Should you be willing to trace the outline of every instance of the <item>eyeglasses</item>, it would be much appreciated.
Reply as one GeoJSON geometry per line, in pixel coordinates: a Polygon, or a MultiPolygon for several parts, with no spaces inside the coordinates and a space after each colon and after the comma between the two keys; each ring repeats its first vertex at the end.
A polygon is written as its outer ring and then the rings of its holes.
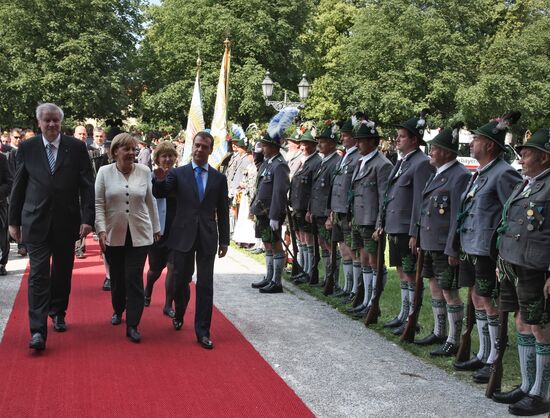
{"type": "Polygon", "coordinates": [[[13,136],[14,139],[19,139],[22,137],[20,136],[13,136]]]}

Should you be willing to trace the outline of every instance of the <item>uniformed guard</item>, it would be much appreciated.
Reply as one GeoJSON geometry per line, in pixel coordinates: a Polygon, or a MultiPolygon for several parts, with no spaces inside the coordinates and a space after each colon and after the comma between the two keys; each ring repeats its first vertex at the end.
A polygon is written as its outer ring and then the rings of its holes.
{"type": "MultiPolygon", "coordinates": [[[[230,179],[234,177],[237,167],[239,160],[239,154],[237,144],[240,139],[236,136],[231,137],[230,143],[232,151],[224,173],[226,176],[228,184],[228,191],[231,184],[230,179]]],[[[236,220],[234,216],[234,211],[230,211],[230,233],[233,233],[236,220]]],[[[231,209],[233,206],[234,195],[229,192],[229,203],[231,209]]]]}
{"type": "MultiPolygon", "coordinates": [[[[377,251],[377,242],[372,239],[384,200],[390,173],[393,167],[391,163],[378,149],[380,138],[375,122],[366,119],[361,122],[353,134],[357,141],[358,151],[361,156],[352,176],[351,194],[352,198],[351,206],[352,218],[352,251],[360,251],[360,256],[362,277],[364,289],[364,295],[362,301],[353,311],[359,318],[367,314],[373,297],[376,291],[377,251]]],[[[356,292],[357,284],[355,280],[352,293],[356,292]]]]}
{"type": "Polygon", "coordinates": [[[313,136],[311,131],[307,130],[299,138],[302,155],[301,164],[291,179],[290,194],[290,203],[292,210],[293,223],[295,227],[301,245],[300,252],[304,253],[303,269],[307,276],[300,276],[295,279],[295,283],[304,283],[309,281],[314,262],[314,238],[312,234],[312,224],[306,221],[306,215],[311,197],[314,174],[318,172],[322,159],[317,150],[317,141],[313,136]]]}
{"type": "Polygon", "coordinates": [[[452,247],[456,229],[456,220],[461,201],[461,196],[466,187],[471,176],[468,170],[456,160],[459,144],[459,133],[462,123],[458,123],[454,128],[445,129],[428,142],[429,148],[430,162],[437,170],[427,183],[422,194],[419,228],[419,241],[415,243],[424,251],[425,256],[424,260],[423,277],[428,277],[432,298],[432,310],[434,318],[434,330],[426,337],[414,343],[421,345],[428,345],[436,343],[443,344],[430,354],[434,356],[452,356],[457,353],[460,340],[464,310],[458,289],[458,251],[452,247]],[[446,337],[446,323],[447,317],[449,322],[449,331],[446,337]]]}
{"type": "Polygon", "coordinates": [[[289,174],[290,180],[301,165],[301,158],[303,154],[301,150],[300,143],[300,135],[294,131],[291,135],[286,135],[286,139],[288,150],[286,153],[285,158],[289,167],[289,174]]]}
{"type": "Polygon", "coordinates": [[[521,177],[512,167],[501,158],[505,150],[505,137],[509,126],[517,121],[520,116],[519,112],[513,112],[503,117],[492,121],[475,130],[473,139],[470,145],[471,155],[479,162],[479,166],[470,181],[461,198],[461,207],[459,215],[458,231],[461,250],[459,274],[459,287],[475,287],[471,297],[475,308],[475,315],[480,344],[478,353],[468,361],[454,363],[455,369],[463,371],[477,371],[472,375],[475,383],[487,383],[491,372],[491,367],[498,353],[495,345],[499,324],[498,308],[496,306],[498,295],[496,272],[496,261],[490,257],[490,246],[493,235],[500,221],[503,206],[521,177]]]}
{"type": "Polygon", "coordinates": [[[263,280],[252,284],[252,288],[258,288],[261,293],[279,293],[283,292],[281,278],[286,262],[281,240],[281,227],[284,221],[286,214],[289,186],[289,168],[287,163],[280,153],[281,143],[284,131],[299,112],[294,108],[286,108],[281,111],[271,120],[266,133],[260,140],[264,157],[264,161],[258,171],[258,179],[256,193],[250,205],[250,213],[256,216],[256,237],[262,239],[266,251],[265,255],[266,259],[267,274],[263,280]]]}
{"type": "MultiPolygon", "coordinates": [[[[313,178],[312,192],[308,212],[306,215],[306,221],[313,223],[314,221],[317,229],[319,241],[322,251],[322,256],[325,274],[324,280],[326,280],[331,269],[330,263],[331,235],[331,230],[327,229],[326,222],[330,211],[328,205],[331,189],[335,174],[340,163],[341,157],[337,154],[336,149],[338,142],[338,133],[331,127],[327,125],[317,136],[319,151],[323,157],[318,170],[314,173],[313,178]]],[[[323,286],[325,281],[321,281],[318,285],[323,286]]]]}
{"type": "Polygon", "coordinates": [[[245,139],[240,139],[234,144],[236,149],[236,156],[233,164],[227,174],[228,188],[230,207],[230,216],[232,225],[231,230],[233,232],[238,216],[238,211],[240,200],[238,188],[244,176],[248,163],[247,153],[248,147],[245,139]]]}
{"type": "Polygon", "coordinates": [[[522,384],[510,392],[493,394],[493,399],[499,402],[512,404],[509,408],[510,413],[523,416],[543,414],[549,413],[550,405],[548,401],[550,378],[550,304],[550,212],[550,128],[539,129],[524,145],[517,146],[521,156],[520,161],[524,182],[518,184],[504,207],[502,221],[498,231],[499,239],[500,309],[506,312],[520,312],[516,317],[517,338],[522,384]]]}
{"type": "Polygon", "coordinates": [[[394,328],[393,333],[400,336],[403,332],[409,313],[413,311],[416,263],[415,264],[416,245],[412,242],[417,235],[418,230],[417,223],[420,218],[420,203],[422,199],[422,193],[429,177],[436,170],[430,165],[428,156],[420,150],[420,146],[425,144],[423,137],[426,126],[426,112],[422,111],[419,117],[414,117],[397,126],[396,150],[403,156],[394,167],[391,173],[382,214],[380,226],[375,237],[379,236],[383,230],[387,233],[389,243],[390,265],[396,266],[401,282],[401,308],[399,314],[393,319],[385,324],[384,327],[394,328]]]}
{"type": "Polygon", "coordinates": [[[334,279],[335,287],[335,295],[346,295],[352,292],[354,277],[356,283],[360,280],[361,274],[361,265],[358,254],[351,250],[351,229],[350,220],[348,216],[350,201],[351,180],[356,167],[361,156],[358,151],[355,138],[353,136],[353,125],[350,119],[345,122],[340,131],[340,137],[342,144],[345,148],[345,153],[339,164],[333,183],[329,201],[331,211],[327,220],[327,228],[332,228],[332,240],[338,243],[341,255],[343,259],[344,284],[342,290],[338,289],[339,279],[339,269],[335,270],[336,271],[334,279]]]}

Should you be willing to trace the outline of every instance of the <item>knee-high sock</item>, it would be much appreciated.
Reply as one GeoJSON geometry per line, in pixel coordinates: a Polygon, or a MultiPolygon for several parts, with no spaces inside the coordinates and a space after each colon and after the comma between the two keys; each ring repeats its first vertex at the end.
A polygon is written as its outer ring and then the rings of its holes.
{"type": "Polygon", "coordinates": [[[479,338],[479,350],[477,354],[478,359],[485,363],[489,355],[490,347],[490,341],[488,329],[487,316],[485,310],[480,310],[476,309],[475,312],[476,324],[478,332],[479,338]]]}
{"type": "Polygon", "coordinates": [[[535,348],[536,350],[536,376],[535,381],[529,393],[530,395],[539,396],[546,400],[548,397],[548,392],[550,384],[550,343],[542,343],[536,342],[535,348]]]}
{"type": "Polygon", "coordinates": [[[400,285],[401,293],[401,309],[398,315],[401,321],[405,321],[407,319],[409,312],[409,299],[408,282],[404,281],[401,281],[400,285]]]}
{"type": "Polygon", "coordinates": [[[522,380],[521,389],[524,393],[529,393],[536,379],[536,352],[535,347],[536,341],[534,335],[530,334],[523,334],[518,332],[517,337],[519,361],[522,380]]]}
{"type": "Polygon", "coordinates": [[[272,250],[266,250],[265,254],[266,266],[266,274],[265,279],[270,282],[273,278],[273,254],[272,250]]]}
{"type": "Polygon", "coordinates": [[[499,315],[487,315],[488,323],[488,327],[490,342],[490,351],[489,356],[487,360],[487,363],[491,364],[495,361],[498,351],[496,347],[496,341],[498,333],[499,323],[499,315]]]}
{"type": "Polygon", "coordinates": [[[447,313],[449,324],[449,331],[448,335],[447,342],[459,345],[462,329],[464,310],[464,304],[458,304],[456,305],[447,305],[447,313]]]}
{"type": "Polygon", "coordinates": [[[282,274],[285,264],[285,256],[284,252],[280,252],[282,253],[275,253],[273,256],[273,277],[272,281],[276,284],[280,285],[281,284],[282,274]]]}
{"type": "Polygon", "coordinates": [[[408,315],[409,315],[413,312],[414,308],[414,302],[416,287],[416,283],[412,282],[408,282],[408,292],[409,304],[409,308],[408,315]]]}
{"type": "Polygon", "coordinates": [[[305,248],[304,250],[305,245],[301,242],[298,242],[298,253],[297,257],[298,259],[297,261],[302,268],[306,271],[306,264],[305,266],[306,261],[305,256],[304,258],[305,252],[305,248]]]}
{"type": "Polygon", "coordinates": [[[439,336],[437,337],[442,337],[446,335],[446,321],[447,321],[446,303],[444,299],[432,299],[432,310],[434,318],[434,335],[439,336]]]}
{"type": "MultiPolygon", "coordinates": [[[[353,280],[353,261],[351,260],[344,260],[342,264],[343,264],[344,280],[343,284],[343,288],[345,291],[347,287],[350,280],[353,280]]],[[[336,281],[335,284],[337,284],[336,281]]]]}
{"type": "Polygon", "coordinates": [[[369,303],[372,295],[372,284],[373,272],[372,267],[368,266],[362,268],[362,273],[364,288],[364,296],[362,304],[364,306],[368,306],[369,303]]]}
{"type": "Polygon", "coordinates": [[[330,258],[329,251],[324,249],[322,251],[322,255],[324,270],[324,276],[325,280],[326,280],[330,271],[330,258]]]}
{"type": "Polygon", "coordinates": [[[355,295],[357,292],[358,285],[360,280],[362,280],[362,268],[360,263],[358,262],[353,262],[353,281],[351,286],[352,287],[347,290],[355,295]]]}
{"type": "Polygon", "coordinates": [[[313,270],[314,260],[314,246],[307,245],[307,270],[305,270],[307,274],[311,276],[312,268],[313,270]]]}

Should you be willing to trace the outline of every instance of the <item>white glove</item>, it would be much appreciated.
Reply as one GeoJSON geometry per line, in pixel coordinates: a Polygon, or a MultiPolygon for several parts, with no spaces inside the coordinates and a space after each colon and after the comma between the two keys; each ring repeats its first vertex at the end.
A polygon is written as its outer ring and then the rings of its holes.
{"type": "Polygon", "coordinates": [[[279,221],[277,220],[273,220],[271,219],[269,224],[271,229],[274,231],[278,230],[279,228],[279,221]]]}

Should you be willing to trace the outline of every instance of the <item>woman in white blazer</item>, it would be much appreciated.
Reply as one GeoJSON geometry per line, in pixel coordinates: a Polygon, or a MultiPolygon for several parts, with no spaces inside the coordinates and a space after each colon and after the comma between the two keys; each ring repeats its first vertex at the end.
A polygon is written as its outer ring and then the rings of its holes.
{"type": "Polygon", "coordinates": [[[110,266],[112,304],[114,312],[111,321],[114,326],[122,322],[122,313],[126,308],[126,334],[132,342],[139,342],[142,338],[137,330],[144,306],[143,270],[148,251],[151,244],[160,238],[160,227],[156,201],[152,194],[151,173],[148,167],[135,163],[135,150],[137,142],[130,134],[122,133],[114,137],[109,152],[114,163],[101,167],[97,174],[95,185],[96,229],[101,247],[110,266]]]}

